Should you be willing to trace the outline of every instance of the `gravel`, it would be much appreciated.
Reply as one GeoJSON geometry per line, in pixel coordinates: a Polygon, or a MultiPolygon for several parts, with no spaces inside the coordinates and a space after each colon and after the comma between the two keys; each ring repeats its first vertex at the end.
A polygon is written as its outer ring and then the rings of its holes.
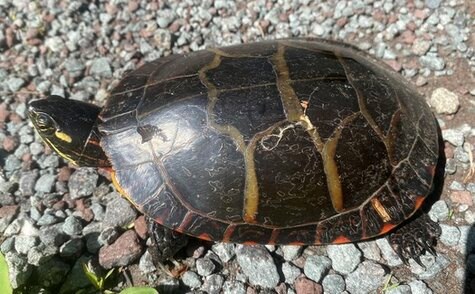
{"type": "Polygon", "coordinates": [[[354,244],[343,244],[341,245],[331,245],[327,247],[328,256],[331,260],[331,264],[333,269],[339,272],[344,274],[348,274],[354,270],[359,265],[362,255],[361,253],[354,244]]]}
{"type": "Polygon", "coordinates": [[[305,260],[304,271],[305,275],[317,283],[321,281],[322,279],[330,269],[332,265],[332,261],[328,257],[322,256],[310,256],[305,260]]]}
{"type": "Polygon", "coordinates": [[[386,273],[383,267],[377,263],[370,261],[363,261],[358,267],[355,271],[349,274],[346,279],[346,289],[351,293],[367,293],[375,290],[384,283],[386,273]]]}
{"type": "MultiPolygon", "coordinates": [[[[462,270],[466,257],[471,265],[475,252],[475,241],[470,228],[475,220],[473,179],[464,180],[470,168],[470,149],[474,153],[475,61],[473,7],[470,1],[417,0],[413,1],[254,1],[134,1],[90,2],[78,1],[37,1],[0,1],[0,90],[2,97],[0,104],[0,222],[1,248],[10,266],[10,278],[14,286],[29,285],[34,293],[75,292],[90,285],[81,268],[81,263],[90,263],[100,271],[116,265],[126,266],[134,278],[142,273],[147,283],[161,290],[169,286],[177,292],[270,293],[358,293],[381,290],[388,271],[402,284],[386,293],[446,293],[447,288],[461,294],[466,283],[468,291],[473,290],[475,271],[466,273],[466,282],[453,269],[462,270]],[[175,257],[187,269],[178,279],[171,279],[156,269],[145,247],[150,244],[143,225],[138,222],[136,209],[114,191],[106,170],[70,166],[40,140],[26,117],[27,102],[53,94],[103,105],[120,78],[141,64],[169,54],[188,52],[210,47],[267,39],[285,38],[290,36],[321,37],[346,41],[382,59],[412,82],[427,99],[438,120],[445,143],[446,177],[440,198],[430,209],[429,217],[441,224],[442,232],[437,247],[438,257],[424,256],[425,270],[410,260],[410,268],[403,264],[384,238],[349,245],[248,247],[223,243],[211,244],[194,240],[175,257]]],[[[117,292],[127,284],[121,280],[117,292]]]]}
{"type": "Polygon", "coordinates": [[[265,247],[261,246],[248,246],[238,245],[236,248],[236,252],[237,260],[244,273],[248,278],[250,283],[253,285],[269,288],[276,287],[279,281],[279,277],[276,266],[271,256],[265,247]]]}

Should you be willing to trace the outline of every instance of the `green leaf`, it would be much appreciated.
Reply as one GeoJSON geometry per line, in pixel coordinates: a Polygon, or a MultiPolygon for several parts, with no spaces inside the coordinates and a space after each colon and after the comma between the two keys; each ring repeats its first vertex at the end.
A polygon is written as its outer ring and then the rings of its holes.
{"type": "Polygon", "coordinates": [[[10,283],[8,266],[4,257],[0,252],[0,293],[11,294],[13,291],[10,283]]]}
{"type": "Polygon", "coordinates": [[[84,273],[88,279],[95,288],[99,290],[103,290],[103,284],[104,282],[102,278],[97,276],[93,271],[87,264],[83,263],[82,265],[84,273]]]}
{"type": "Polygon", "coordinates": [[[156,289],[147,287],[130,287],[132,288],[128,288],[121,291],[120,294],[158,294],[158,292],[156,289]]]}

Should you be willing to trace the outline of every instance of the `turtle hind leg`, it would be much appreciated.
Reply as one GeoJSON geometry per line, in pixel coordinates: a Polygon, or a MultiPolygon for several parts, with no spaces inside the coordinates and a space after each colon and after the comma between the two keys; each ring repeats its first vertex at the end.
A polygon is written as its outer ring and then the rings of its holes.
{"type": "Polygon", "coordinates": [[[386,237],[394,250],[405,264],[408,264],[408,260],[412,258],[420,265],[424,267],[421,262],[420,257],[425,251],[429,252],[433,255],[437,255],[433,247],[441,233],[441,229],[439,225],[430,219],[428,215],[422,212],[418,212],[418,213],[402,224],[394,231],[386,237]]]}
{"type": "Polygon", "coordinates": [[[151,245],[148,250],[152,257],[153,263],[169,276],[175,277],[175,274],[169,270],[165,265],[165,262],[169,261],[173,263],[176,267],[180,267],[173,257],[183,248],[188,244],[188,236],[169,229],[157,223],[151,217],[146,217],[146,221],[148,225],[148,229],[151,237],[151,245]]]}

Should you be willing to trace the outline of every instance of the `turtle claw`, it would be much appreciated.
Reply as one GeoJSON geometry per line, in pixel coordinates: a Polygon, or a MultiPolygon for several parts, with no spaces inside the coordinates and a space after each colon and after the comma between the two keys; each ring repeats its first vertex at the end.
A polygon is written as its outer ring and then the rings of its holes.
{"type": "Polygon", "coordinates": [[[440,228],[437,223],[433,222],[426,214],[422,214],[410,219],[408,223],[404,224],[395,231],[387,236],[389,242],[404,264],[408,265],[408,260],[412,258],[416,263],[425,268],[420,258],[424,252],[428,252],[433,255],[437,256],[436,252],[433,247],[438,236],[440,236],[440,228]]]}
{"type": "Polygon", "coordinates": [[[188,237],[187,236],[167,228],[155,222],[152,218],[146,217],[146,222],[147,220],[150,236],[151,244],[148,252],[151,254],[153,262],[162,272],[171,277],[175,278],[179,276],[185,266],[176,261],[173,257],[177,252],[187,245],[188,241],[188,237]],[[173,263],[174,267],[171,271],[165,264],[166,261],[173,263]]]}

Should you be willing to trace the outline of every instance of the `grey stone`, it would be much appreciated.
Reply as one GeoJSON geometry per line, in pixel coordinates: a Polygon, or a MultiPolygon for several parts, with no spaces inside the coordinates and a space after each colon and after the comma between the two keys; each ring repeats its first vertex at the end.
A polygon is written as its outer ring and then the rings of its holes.
{"type": "Polygon", "coordinates": [[[102,244],[98,241],[100,233],[96,232],[94,232],[86,235],[85,234],[86,242],[86,247],[88,251],[89,252],[93,254],[97,253],[102,246],[102,244]]]}
{"type": "Polygon", "coordinates": [[[3,167],[5,171],[12,171],[17,170],[21,168],[21,161],[14,155],[12,154],[7,156],[5,162],[4,167],[3,167]]]}
{"type": "Polygon", "coordinates": [[[0,251],[4,254],[13,250],[14,248],[15,240],[16,236],[11,236],[13,237],[6,238],[0,246],[0,251]]]}
{"type": "Polygon", "coordinates": [[[378,246],[375,241],[368,241],[364,242],[361,242],[357,243],[357,245],[363,253],[363,256],[367,259],[378,261],[381,259],[381,252],[378,246]]]}
{"type": "Polygon", "coordinates": [[[182,276],[182,280],[184,284],[192,289],[194,289],[200,287],[202,283],[200,278],[197,273],[196,273],[192,271],[186,271],[182,276]]]}
{"type": "Polygon", "coordinates": [[[447,130],[442,130],[442,136],[444,140],[455,146],[462,146],[464,142],[464,136],[463,132],[458,129],[445,129],[447,130]]]}
{"type": "Polygon", "coordinates": [[[211,275],[215,269],[216,267],[214,263],[208,258],[201,258],[196,260],[196,266],[198,274],[205,277],[211,275]]]}
{"type": "Polygon", "coordinates": [[[110,64],[108,59],[106,58],[96,58],[92,63],[90,69],[90,74],[94,75],[99,77],[108,78],[112,77],[112,72],[110,64]]]}
{"type": "Polygon", "coordinates": [[[118,230],[115,229],[115,227],[107,227],[101,232],[98,238],[99,243],[103,245],[109,245],[113,243],[119,236],[120,235],[118,231],[118,230]]]}
{"type": "Polygon", "coordinates": [[[204,282],[202,288],[206,293],[213,294],[218,294],[221,292],[222,286],[224,282],[224,278],[220,275],[216,274],[214,274],[207,277],[204,282]]]}
{"type": "Polygon", "coordinates": [[[295,281],[297,277],[301,274],[301,270],[297,267],[289,262],[284,262],[282,265],[282,272],[285,278],[285,282],[288,284],[292,285],[295,281]]]}
{"type": "Polygon", "coordinates": [[[413,294],[431,294],[433,293],[431,289],[428,288],[426,284],[422,281],[418,280],[414,280],[407,284],[410,286],[412,293],[413,294]]]}
{"type": "Polygon", "coordinates": [[[16,218],[6,227],[4,231],[3,236],[8,237],[15,235],[18,235],[20,231],[22,226],[23,226],[24,220],[19,218],[16,218]]]}
{"type": "Polygon", "coordinates": [[[448,219],[449,211],[447,204],[444,200],[437,200],[432,206],[428,214],[431,219],[432,220],[436,222],[444,221],[448,219]]]}
{"type": "Polygon", "coordinates": [[[473,194],[475,194],[475,183],[469,183],[466,185],[466,189],[472,193],[473,194]]]}
{"type": "Polygon", "coordinates": [[[231,243],[216,243],[211,248],[213,252],[217,254],[220,260],[224,263],[228,262],[229,261],[234,257],[235,253],[235,245],[231,243]]]}
{"type": "Polygon", "coordinates": [[[246,294],[247,292],[245,287],[243,283],[239,281],[232,281],[228,280],[224,282],[223,287],[223,294],[246,294]]]}
{"type": "Polygon", "coordinates": [[[458,244],[460,237],[460,230],[456,227],[443,224],[440,224],[440,226],[442,231],[440,237],[440,241],[446,245],[449,246],[454,246],[458,244]]]}
{"type": "Polygon", "coordinates": [[[40,281],[41,285],[46,287],[50,287],[54,285],[59,285],[67,275],[70,269],[70,266],[62,261],[58,258],[52,258],[41,264],[39,268],[43,268],[48,270],[37,270],[38,281],[40,281]]]}
{"type": "Polygon", "coordinates": [[[18,253],[26,255],[30,249],[37,245],[39,241],[37,236],[30,236],[20,235],[16,237],[15,245],[15,249],[18,253]]]}
{"type": "Polygon", "coordinates": [[[46,226],[54,224],[59,222],[60,220],[59,218],[54,215],[48,214],[50,213],[45,213],[38,219],[37,224],[39,226],[46,226]]]}
{"type": "Polygon", "coordinates": [[[39,160],[39,163],[40,167],[44,169],[49,168],[57,168],[59,165],[59,157],[55,154],[57,153],[52,153],[52,154],[44,156],[40,162],[39,160]]]}
{"type": "Polygon", "coordinates": [[[304,272],[307,277],[318,283],[320,282],[323,277],[327,274],[330,269],[332,265],[332,261],[330,258],[323,256],[313,255],[315,256],[308,256],[305,262],[304,267],[304,272]]]}
{"type": "Polygon", "coordinates": [[[23,172],[22,174],[19,183],[19,189],[20,193],[24,196],[30,196],[34,194],[34,190],[36,181],[39,175],[39,174],[38,170],[31,170],[33,171],[23,172]]]}
{"type": "Polygon", "coordinates": [[[25,285],[30,277],[33,271],[33,266],[27,262],[26,257],[22,257],[21,255],[11,252],[8,252],[5,256],[6,261],[9,269],[9,274],[10,282],[13,288],[17,288],[23,285],[25,285]]]}
{"type": "Polygon", "coordinates": [[[411,290],[411,286],[402,284],[395,287],[389,289],[384,293],[387,294],[412,294],[411,290]]]}
{"type": "Polygon", "coordinates": [[[285,245],[281,246],[283,253],[284,260],[289,261],[291,261],[295,259],[299,256],[302,251],[303,247],[302,246],[290,245],[285,245]]]}
{"type": "Polygon", "coordinates": [[[261,246],[254,246],[236,245],[236,252],[237,260],[247,278],[248,277],[251,284],[267,288],[271,288],[276,287],[279,281],[279,277],[276,266],[272,257],[265,247],[261,246]]]}
{"type": "Polygon", "coordinates": [[[450,262],[446,257],[440,254],[436,257],[435,257],[427,253],[421,256],[421,261],[425,268],[422,267],[413,260],[411,258],[409,261],[411,271],[415,274],[417,274],[420,279],[430,279],[434,278],[437,274],[448,266],[450,262]]]}
{"type": "Polygon", "coordinates": [[[155,264],[154,264],[152,256],[149,251],[150,250],[146,250],[139,260],[139,269],[140,269],[142,273],[146,273],[147,274],[155,272],[156,270],[155,264]]]}
{"type": "Polygon", "coordinates": [[[427,7],[431,9],[435,9],[439,7],[442,1],[443,0],[425,0],[425,3],[427,7]]]}
{"type": "Polygon", "coordinates": [[[84,249],[84,243],[82,239],[80,238],[73,238],[62,245],[59,250],[60,256],[67,259],[71,258],[78,258],[82,253],[84,249]]]}
{"type": "Polygon", "coordinates": [[[459,98],[458,95],[446,89],[441,87],[434,90],[431,95],[430,100],[430,105],[435,108],[435,111],[439,114],[455,114],[460,106],[459,98]]]}
{"type": "Polygon", "coordinates": [[[385,282],[385,278],[386,272],[382,266],[372,261],[363,261],[356,270],[349,274],[346,279],[346,288],[349,293],[356,294],[361,294],[370,292],[374,291],[381,285],[385,282]]]}
{"type": "Polygon", "coordinates": [[[93,203],[90,207],[92,211],[94,214],[94,220],[99,221],[103,221],[105,216],[105,210],[103,206],[101,204],[97,203],[93,203]]]}
{"type": "Polygon", "coordinates": [[[40,228],[40,235],[39,235],[41,242],[47,245],[50,245],[58,247],[60,246],[69,239],[69,236],[64,233],[62,229],[63,224],[61,223],[60,223],[48,226],[44,226],[40,228]]]}
{"type": "MultiPolygon", "coordinates": [[[[327,248],[328,257],[332,260],[332,268],[340,273],[347,274],[353,271],[357,267],[361,260],[362,255],[360,251],[356,247],[354,244],[350,243],[349,244],[329,245],[327,248]]],[[[318,283],[319,281],[314,280],[318,283]]]]}
{"type": "Polygon", "coordinates": [[[386,238],[380,238],[376,240],[376,243],[380,249],[384,259],[386,260],[388,265],[391,266],[398,266],[402,264],[403,264],[403,262],[399,257],[395,251],[393,249],[386,238]]]}
{"type": "Polygon", "coordinates": [[[118,193],[112,192],[117,195],[114,199],[107,204],[105,216],[103,225],[106,227],[116,227],[114,226],[120,227],[125,226],[131,223],[135,220],[137,214],[135,210],[127,200],[121,197],[120,197],[118,193]]]}
{"type": "Polygon", "coordinates": [[[465,187],[464,184],[454,180],[450,185],[450,187],[449,188],[454,191],[465,191],[465,187]]]}
{"type": "Polygon", "coordinates": [[[69,180],[68,185],[70,191],[70,195],[72,199],[76,199],[92,195],[97,184],[98,179],[98,175],[94,169],[90,168],[81,168],[73,172],[69,180]]]}
{"type": "Polygon", "coordinates": [[[82,231],[83,227],[83,226],[80,220],[77,218],[71,215],[72,216],[68,216],[65,220],[62,228],[64,233],[68,234],[69,235],[80,235],[82,231]]]}
{"type": "MultiPolygon", "coordinates": [[[[465,163],[469,163],[470,161],[470,157],[468,153],[468,152],[465,151],[463,147],[456,147],[454,151],[454,159],[459,162],[465,163]]],[[[469,143],[464,143],[464,145],[465,145],[469,143]]]]}
{"type": "Polygon", "coordinates": [[[448,158],[446,161],[445,169],[445,173],[448,174],[452,175],[456,173],[457,169],[457,164],[456,160],[452,159],[453,158],[448,158]]]}
{"type": "Polygon", "coordinates": [[[70,76],[74,77],[78,77],[81,76],[85,68],[86,68],[84,62],[78,59],[74,58],[69,58],[64,62],[64,66],[70,76]]]}
{"type": "Polygon", "coordinates": [[[322,282],[324,293],[333,294],[339,294],[344,291],[346,286],[343,277],[339,275],[335,274],[330,274],[326,276],[325,277],[322,282]]]}
{"type": "Polygon", "coordinates": [[[40,176],[35,185],[35,190],[38,192],[49,193],[52,191],[55,181],[56,177],[53,175],[49,174],[45,174],[41,176],[40,176]]]}
{"type": "Polygon", "coordinates": [[[25,83],[25,81],[21,78],[16,77],[12,77],[7,80],[7,84],[10,91],[14,93],[20,90],[21,88],[25,83]]]}
{"type": "Polygon", "coordinates": [[[430,53],[427,54],[419,58],[421,64],[431,70],[438,71],[443,70],[445,67],[445,62],[443,58],[437,56],[430,53]]]}

